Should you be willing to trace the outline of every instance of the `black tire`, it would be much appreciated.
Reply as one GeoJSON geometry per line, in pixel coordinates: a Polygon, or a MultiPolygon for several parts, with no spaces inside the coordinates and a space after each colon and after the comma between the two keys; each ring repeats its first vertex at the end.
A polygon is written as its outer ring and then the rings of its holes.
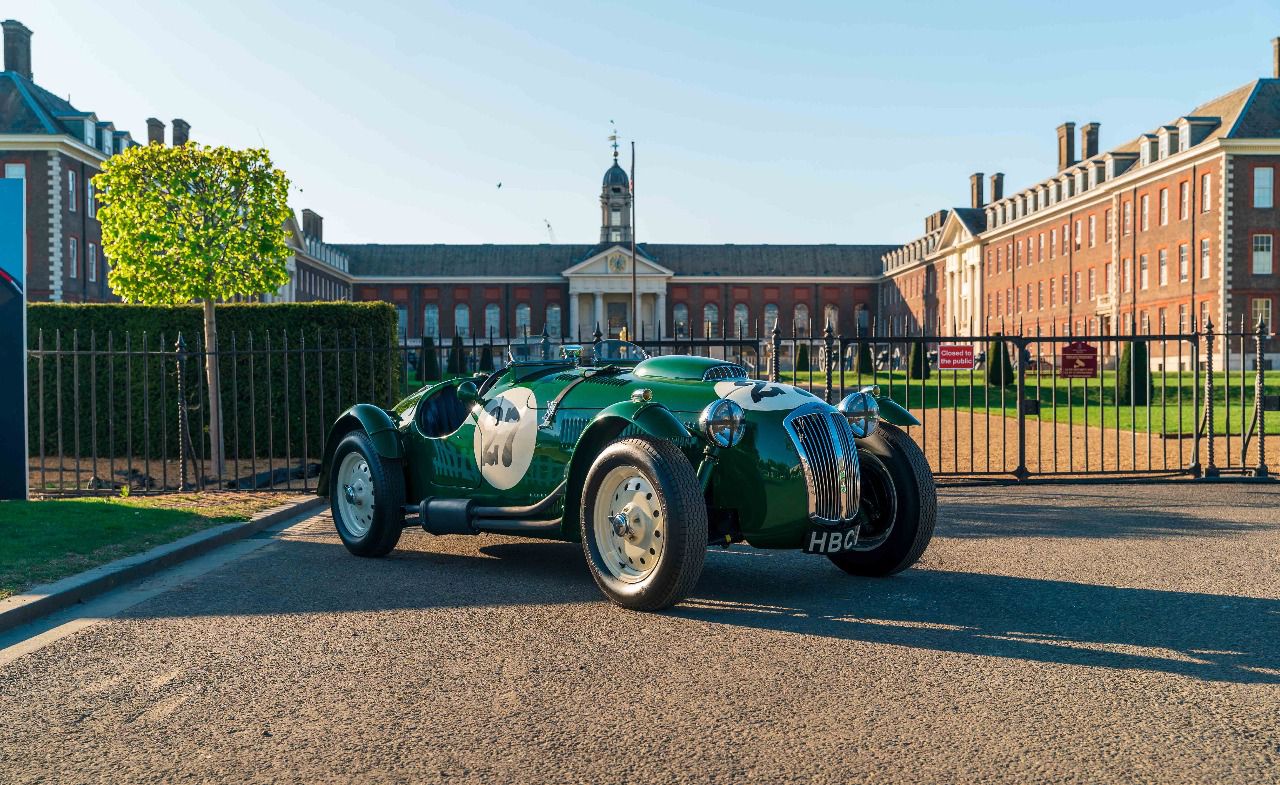
{"type": "Polygon", "coordinates": [[[639,611],[654,611],[676,604],[689,595],[701,574],[708,542],[708,525],[705,501],[694,469],[683,453],[670,442],[640,437],[618,440],[607,447],[596,459],[587,474],[580,506],[580,523],[584,554],[594,581],[607,598],[620,606],[639,611]],[[652,520],[666,520],[657,533],[665,538],[657,565],[638,582],[627,582],[614,575],[606,564],[595,526],[595,512],[602,483],[611,472],[620,467],[633,468],[653,489],[661,516],[652,520]]]}
{"type": "Polygon", "coordinates": [[[881,422],[874,433],[859,446],[864,506],[873,501],[878,491],[893,502],[892,524],[883,540],[868,550],[851,550],[829,555],[832,562],[849,574],[860,576],[888,576],[906,569],[918,560],[929,544],[935,527],[937,510],[936,485],[930,468],[921,450],[906,433],[892,424],[881,422]],[[883,478],[886,473],[893,486],[891,498],[883,478]]]}
{"type": "Polygon", "coordinates": [[[348,551],[355,555],[365,557],[382,557],[395,548],[402,530],[405,489],[403,472],[400,461],[380,457],[368,436],[362,430],[355,430],[345,436],[336,448],[330,465],[329,480],[329,492],[332,513],[337,531],[348,551]],[[354,455],[366,465],[372,485],[372,517],[366,526],[348,519],[343,510],[346,491],[342,468],[347,458],[354,455]]]}

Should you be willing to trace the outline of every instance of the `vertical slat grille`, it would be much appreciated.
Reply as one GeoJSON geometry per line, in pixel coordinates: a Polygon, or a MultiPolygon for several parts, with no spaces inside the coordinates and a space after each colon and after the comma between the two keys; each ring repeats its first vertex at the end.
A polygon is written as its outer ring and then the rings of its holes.
{"type": "Polygon", "coordinates": [[[787,423],[801,457],[809,492],[810,517],[833,523],[845,522],[853,518],[856,513],[858,500],[856,445],[846,420],[839,413],[819,410],[813,412],[791,415],[787,423]]]}

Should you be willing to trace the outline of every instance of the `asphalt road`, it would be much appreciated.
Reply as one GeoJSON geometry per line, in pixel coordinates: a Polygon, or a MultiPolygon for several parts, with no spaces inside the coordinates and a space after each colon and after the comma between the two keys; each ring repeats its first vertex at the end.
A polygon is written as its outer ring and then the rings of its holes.
{"type": "Polygon", "coordinates": [[[78,613],[0,641],[0,664],[0,781],[11,783],[173,781],[607,783],[730,782],[1277,782],[1280,767],[1280,488],[1182,484],[945,490],[938,535],[919,567],[888,580],[850,579],[818,557],[734,549],[711,552],[694,600],[660,616],[626,612],[602,601],[575,546],[501,538],[436,538],[410,530],[388,560],[362,560],[345,554],[324,515],[87,605],[78,613]]]}

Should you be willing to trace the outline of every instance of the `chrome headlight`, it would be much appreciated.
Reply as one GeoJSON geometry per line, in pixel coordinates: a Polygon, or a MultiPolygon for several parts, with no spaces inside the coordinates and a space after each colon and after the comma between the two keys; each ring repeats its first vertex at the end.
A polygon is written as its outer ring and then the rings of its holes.
{"type": "Polygon", "coordinates": [[[745,414],[740,405],[730,399],[722,398],[706,406],[699,415],[698,423],[701,433],[711,446],[721,448],[729,448],[741,441],[745,431],[745,414]]]}
{"type": "Polygon", "coordinates": [[[876,401],[874,388],[869,387],[849,394],[840,401],[837,408],[848,420],[856,438],[866,438],[874,432],[880,419],[878,402],[876,401]]]}

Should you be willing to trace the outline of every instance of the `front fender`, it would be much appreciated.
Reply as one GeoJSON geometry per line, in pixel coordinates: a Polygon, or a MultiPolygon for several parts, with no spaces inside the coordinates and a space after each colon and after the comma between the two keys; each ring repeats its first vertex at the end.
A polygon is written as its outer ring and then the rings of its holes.
{"type": "Polygon", "coordinates": [[[326,439],[321,466],[317,482],[317,494],[323,496],[328,494],[328,475],[332,458],[339,442],[352,430],[363,430],[369,437],[380,458],[399,459],[403,457],[403,448],[395,421],[388,412],[372,404],[362,403],[351,407],[336,420],[326,439]]]}
{"type": "Polygon", "coordinates": [[[633,426],[648,435],[660,439],[688,439],[691,434],[667,407],[659,403],[644,401],[623,401],[602,409],[583,430],[576,443],[565,473],[567,488],[562,530],[566,539],[579,539],[579,510],[576,503],[580,498],[587,473],[595,457],[611,442],[620,436],[629,426],[633,426]]]}
{"type": "Polygon", "coordinates": [[[592,421],[592,425],[604,419],[612,417],[621,417],[655,438],[665,439],[688,438],[690,433],[674,414],[664,405],[649,401],[623,401],[611,405],[601,410],[592,421]]]}
{"type": "Polygon", "coordinates": [[[920,421],[908,410],[889,396],[880,396],[876,398],[880,410],[880,416],[882,420],[898,426],[917,426],[921,425],[920,421]]]}

